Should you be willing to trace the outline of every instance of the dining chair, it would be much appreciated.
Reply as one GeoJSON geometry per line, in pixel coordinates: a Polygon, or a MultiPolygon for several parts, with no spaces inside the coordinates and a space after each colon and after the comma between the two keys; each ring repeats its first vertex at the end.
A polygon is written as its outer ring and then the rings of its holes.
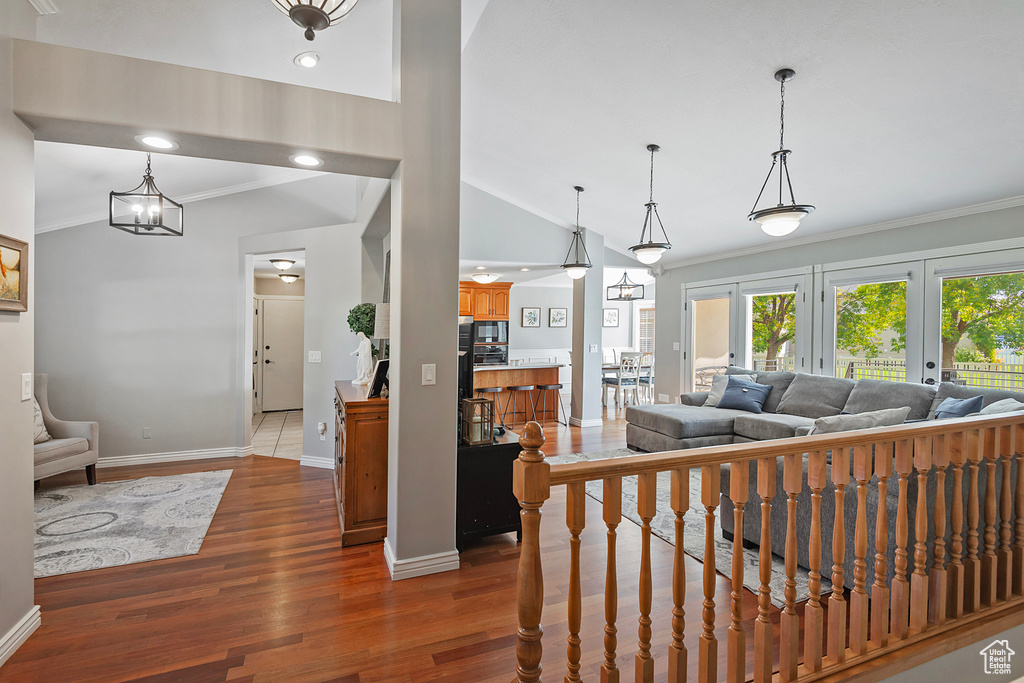
{"type": "Polygon", "coordinates": [[[649,352],[643,352],[640,358],[638,384],[645,401],[652,404],[654,403],[654,396],[653,392],[654,382],[654,354],[649,352]]]}
{"type": "Polygon", "coordinates": [[[602,405],[606,406],[607,389],[615,388],[615,404],[620,406],[620,395],[622,399],[621,405],[625,404],[625,392],[632,391],[634,404],[637,404],[637,389],[639,377],[640,358],[641,354],[637,352],[630,352],[622,351],[620,355],[618,368],[614,375],[602,377],[602,405]]]}

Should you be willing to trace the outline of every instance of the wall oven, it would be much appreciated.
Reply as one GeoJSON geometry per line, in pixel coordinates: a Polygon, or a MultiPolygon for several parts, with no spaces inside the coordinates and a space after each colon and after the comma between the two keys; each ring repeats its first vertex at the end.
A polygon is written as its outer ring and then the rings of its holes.
{"type": "Polygon", "coordinates": [[[508,365],[508,348],[507,344],[476,344],[474,347],[474,365],[508,365]]]}
{"type": "Polygon", "coordinates": [[[474,324],[474,344],[508,344],[508,321],[476,321],[474,324]]]}

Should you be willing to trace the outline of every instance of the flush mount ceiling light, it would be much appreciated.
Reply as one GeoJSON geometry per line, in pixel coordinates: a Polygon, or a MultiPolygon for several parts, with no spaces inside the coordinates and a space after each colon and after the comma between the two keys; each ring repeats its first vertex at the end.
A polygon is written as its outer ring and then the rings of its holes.
{"type": "Polygon", "coordinates": [[[785,67],[776,72],[774,77],[780,84],[780,139],[779,150],[772,154],[772,164],[761,190],[748,217],[749,220],[758,222],[765,233],[771,236],[782,236],[792,233],[799,225],[800,221],[816,208],[812,205],[798,205],[795,201],[787,164],[787,158],[792,152],[784,147],[784,105],[785,83],[795,77],[795,71],[785,67]],[[757,205],[777,166],[779,170],[778,205],[757,211],[757,205]],[[784,204],[783,199],[784,189],[788,189],[790,204],[784,204]]]}
{"type": "Polygon", "coordinates": [[[640,262],[649,265],[658,261],[664,252],[672,247],[657,210],[657,204],[653,200],[654,154],[661,149],[657,144],[649,144],[647,148],[651,154],[650,177],[650,197],[646,205],[646,215],[639,243],[629,248],[635,255],[640,262]],[[656,220],[664,238],[663,242],[654,242],[654,224],[656,220]]]}
{"type": "Polygon", "coordinates": [[[324,164],[323,160],[314,156],[306,154],[297,154],[289,156],[289,159],[294,163],[301,166],[310,167],[317,167],[324,164]]]}
{"type": "Polygon", "coordinates": [[[304,35],[307,40],[312,41],[315,37],[315,31],[320,31],[339,22],[346,17],[355,6],[359,0],[272,0],[274,5],[281,11],[289,16],[295,24],[305,29],[304,35]]]}
{"type": "Polygon", "coordinates": [[[624,271],[622,279],[614,285],[607,288],[606,299],[610,301],[630,301],[644,298],[644,286],[630,281],[628,277],[628,273],[624,271]]]}
{"type": "Polygon", "coordinates": [[[147,167],[141,184],[128,192],[110,192],[109,219],[110,226],[138,235],[183,236],[183,206],[163,195],[156,186],[151,170],[151,155],[147,153],[147,167]]]}
{"type": "Polygon", "coordinates": [[[529,268],[525,268],[525,267],[520,269],[520,272],[530,272],[531,269],[529,268]]]}
{"type": "Polygon", "coordinates": [[[319,53],[310,51],[297,54],[293,61],[296,65],[308,68],[316,67],[320,59],[319,53]]]}
{"type": "Polygon", "coordinates": [[[295,262],[294,260],[284,259],[270,259],[270,263],[274,266],[280,270],[287,270],[293,266],[295,262]]]}
{"type": "Polygon", "coordinates": [[[499,274],[491,273],[482,273],[475,273],[471,275],[471,278],[477,282],[483,284],[488,284],[493,282],[497,280],[500,276],[499,274]]]}
{"type": "Polygon", "coordinates": [[[474,269],[479,270],[486,270],[486,267],[484,266],[478,266],[474,269]]]}
{"type": "Polygon", "coordinates": [[[571,244],[564,260],[561,266],[572,280],[580,279],[585,276],[588,269],[592,267],[583,237],[579,221],[580,201],[580,195],[585,189],[580,186],[574,186],[577,196],[577,202],[576,222],[571,244]]]}
{"type": "Polygon", "coordinates": [[[297,274],[291,273],[281,273],[278,275],[285,283],[289,284],[293,283],[301,277],[297,274]]]}
{"type": "Polygon", "coordinates": [[[138,135],[134,139],[141,144],[155,149],[166,150],[175,150],[180,146],[176,143],[163,137],[154,135],[138,135]]]}

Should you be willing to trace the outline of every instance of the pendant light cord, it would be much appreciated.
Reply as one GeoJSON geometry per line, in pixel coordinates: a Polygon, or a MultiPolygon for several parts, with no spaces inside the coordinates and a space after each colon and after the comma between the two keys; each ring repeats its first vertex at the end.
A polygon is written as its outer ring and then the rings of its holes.
{"type": "Polygon", "coordinates": [[[578,232],[580,229],[579,219],[580,209],[580,192],[581,191],[577,190],[577,201],[576,224],[576,231],[578,232]]]}
{"type": "Polygon", "coordinates": [[[651,152],[650,173],[650,193],[649,202],[653,203],[653,192],[654,158],[654,151],[652,148],[651,152]]]}
{"type": "Polygon", "coordinates": [[[785,81],[784,77],[780,82],[780,150],[784,150],[784,111],[785,81]]]}

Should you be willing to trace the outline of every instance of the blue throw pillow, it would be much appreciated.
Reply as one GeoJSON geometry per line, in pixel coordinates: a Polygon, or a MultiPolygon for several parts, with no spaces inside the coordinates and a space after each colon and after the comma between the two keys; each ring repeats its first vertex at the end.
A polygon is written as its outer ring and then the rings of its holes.
{"type": "Polygon", "coordinates": [[[947,398],[943,400],[935,410],[935,419],[946,419],[950,418],[963,417],[973,413],[979,412],[983,406],[984,397],[979,395],[971,398],[963,399],[947,398]]]}
{"type": "Polygon", "coordinates": [[[741,410],[758,414],[762,413],[762,407],[772,389],[772,385],[762,385],[737,379],[730,376],[724,394],[716,407],[721,408],[727,408],[741,410]]]}

